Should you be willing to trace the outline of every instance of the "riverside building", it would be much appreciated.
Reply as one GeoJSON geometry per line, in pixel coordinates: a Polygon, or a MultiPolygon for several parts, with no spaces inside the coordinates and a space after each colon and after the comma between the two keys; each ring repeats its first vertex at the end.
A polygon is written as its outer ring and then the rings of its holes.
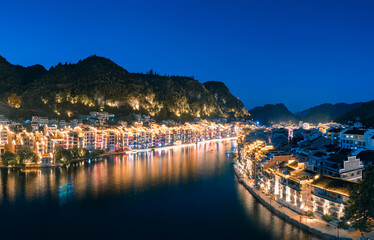
{"type": "Polygon", "coordinates": [[[349,200],[349,189],[357,184],[358,175],[361,177],[361,173],[357,174],[358,168],[362,171],[363,167],[362,163],[354,157],[349,157],[347,161],[344,161],[344,166],[340,174],[345,174],[349,173],[353,170],[357,175],[341,178],[321,174],[308,168],[308,162],[299,162],[294,155],[286,155],[278,156],[279,153],[272,151],[272,147],[261,141],[257,141],[250,143],[245,143],[241,148],[239,152],[239,157],[235,165],[240,172],[252,182],[253,186],[260,189],[272,198],[276,202],[301,214],[307,214],[311,212],[318,217],[328,214],[337,220],[344,215],[344,203],[349,200]]]}
{"type": "MultiPolygon", "coordinates": [[[[235,124],[217,124],[213,122],[201,121],[199,123],[173,124],[172,126],[160,125],[153,123],[148,127],[138,124],[128,127],[121,126],[115,127],[97,127],[90,125],[81,125],[74,127],[66,127],[62,129],[57,128],[57,124],[40,126],[42,131],[31,131],[29,132],[24,129],[20,132],[11,130],[8,126],[4,127],[0,125],[0,157],[6,150],[15,153],[23,146],[27,146],[39,156],[38,164],[44,164],[49,165],[53,164],[53,157],[56,147],[61,147],[65,149],[69,149],[75,147],[80,148],[84,148],[90,151],[97,149],[101,149],[107,152],[120,152],[135,149],[144,149],[177,145],[191,143],[196,143],[201,141],[233,137],[237,136],[239,130],[235,124]]],[[[33,121],[38,121],[38,125],[42,123],[46,123],[48,119],[34,117],[33,121]]]]}

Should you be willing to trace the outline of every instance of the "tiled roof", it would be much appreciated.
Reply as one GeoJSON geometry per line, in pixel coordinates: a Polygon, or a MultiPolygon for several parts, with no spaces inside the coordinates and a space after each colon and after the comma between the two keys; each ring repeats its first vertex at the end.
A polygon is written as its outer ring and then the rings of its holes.
{"type": "Polygon", "coordinates": [[[287,155],[283,156],[275,156],[265,163],[264,164],[264,168],[266,169],[276,166],[278,164],[282,164],[280,163],[286,162],[286,163],[290,160],[294,159],[295,158],[291,155],[287,155]]]}
{"type": "Polygon", "coordinates": [[[351,195],[350,194],[350,189],[357,186],[357,183],[350,181],[344,180],[339,178],[329,177],[331,176],[320,175],[318,178],[313,180],[310,184],[315,187],[317,187],[324,190],[333,192],[347,196],[351,195]]]}
{"type": "Polygon", "coordinates": [[[312,155],[318,157],[320,157],[325,156],[327,154],[323,152],[316,152],[312,155]]]}
{"type": "Polygon", "coordinates": [[[344,161],[345,159],[346,161],[346,157],[342,156],[344,155],[337,154],[333,154],[326,160],[333,162],[339,163],[343,163],[344,161]]]}
{"type": "Polygon", "coordinates": [[[367,130],[354,129],[350,129],[352,130],[347,130],[347,131],[343,133],[345,134],[351,134],[360,135],[364,135],[366,131],[367,130]]]}
{"type": "Polygon", "coordinates": [[[338,128],[333,128],[326,131],[329,132],[333,132],[338,133],[342,131],[344,129],[338,128]]]}
{"type": "Polygon", "coordinates": [[[331,144],[331,140],[328,139],[324,137],[321,136],[317,138],[312,141],[311,147],[316,148],[323,148],[321,147],[329,145],[331,144]]]}

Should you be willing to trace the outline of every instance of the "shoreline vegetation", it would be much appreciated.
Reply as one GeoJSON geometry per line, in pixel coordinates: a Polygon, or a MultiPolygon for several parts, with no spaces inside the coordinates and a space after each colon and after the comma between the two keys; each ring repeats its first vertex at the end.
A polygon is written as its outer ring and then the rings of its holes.
{"type": "MultiPolygon", "coordinates": [[[[176,145],[159,147],[155,147],[144,149],[135,149],[116,152],[117,151],[111,151],[105,152],[105,150],[100,149],[96,149],[90,152],[86,149],[82,148],[61,149],[57,149],[54,155],[55,160],[56,159],[57,163],[46,165],[42,165],[38,163],[19,163],[16,165],[12,165],[8,166],[1,164],[0,169],[15,169],[50,168],[55,168],[59,167],[68,166],[71,164],[93,159],[99,159],[110,156],[117,155],[126,155],[157,151],[167,150],[182,147],[194,146],[203,143],[225,141],[229,141],[236,140],[238,137],[230,137],[226,138],[206,140],[202,141],[193,143],[188,143],[176,145]]],[[[21,154],[14,154],[8,157],[13,159],[10,162],[22,160],[23,153],[21,154]]],[[[30,155],[30,159],[34,159],[34,156],[30,155]]],[[[27,150],[24,151],[28,152],[27,150]]]]}

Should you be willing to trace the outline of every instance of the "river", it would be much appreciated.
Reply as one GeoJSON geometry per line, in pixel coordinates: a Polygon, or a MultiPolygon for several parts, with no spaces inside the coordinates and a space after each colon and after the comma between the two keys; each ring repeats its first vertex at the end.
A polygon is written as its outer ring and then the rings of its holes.
{"type": "Polygon", "coordinates": [[[191,146],[134,155],[123,155],[113,156],[98,162],[91,160],[66,168],[52,169],[16,170],[0,170],[0,228],[2,239],[174,239],[318,239],[275,216],[250,195],[236,180],[230,158],[226,151],[231,149],[235,142],[228,141],[216,143],[212,142],[191,146]]]}

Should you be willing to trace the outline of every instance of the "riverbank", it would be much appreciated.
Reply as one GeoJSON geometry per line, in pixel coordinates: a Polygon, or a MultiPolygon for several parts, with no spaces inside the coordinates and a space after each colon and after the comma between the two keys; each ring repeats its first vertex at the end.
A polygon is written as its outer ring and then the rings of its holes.
{"type": "MultiPolygon", "coordinates": [[[[348,231],[341,229],[337,229],[335,226],[317,218],[313,218],[302,215],[282,205],[276,201],[272,200],[269,196],[258,190],[254,187],[254,183],[249,179],[242,175],[234,165],[234,171],[239,183],[243,185],[251,194],[269,210],[281,218],[298,227],[316,236],[326,239],[332,240],[339,239],[343,240],[356,239],[360,239],[361,233],[357,231],[348,231]]],[[[374,233],[365,234],[365,237],[369,237],[373,240],[374,233]]]]}
{"type": "Polygon", "coordinates": [[[0,165],[0,168],[7,169],[25,169],[46,168],[54,168],[66,166],[69,166],[70,164],[82,162],[87,160],[100,158],[107,157],[115,155],[134,154],[156,151],[160,151],[184,147],[195,146],[201,144],[212,142],[229,141],[237,140],[237,137],[228,137],[230,138],[226,138],[216,139],[206,140],[194,143],[190,143],[175,145],[170,146],[156,147],[145,149],[135,149],[126,151],[118,152],[107,152],[101,155],[94,157],[88,157],[84,158],[76,159],[73,160],[68,163],[62,164],[40,165],[38,166],[34,164],[35,165],[29,166],[6,166],[0,165]]]}

